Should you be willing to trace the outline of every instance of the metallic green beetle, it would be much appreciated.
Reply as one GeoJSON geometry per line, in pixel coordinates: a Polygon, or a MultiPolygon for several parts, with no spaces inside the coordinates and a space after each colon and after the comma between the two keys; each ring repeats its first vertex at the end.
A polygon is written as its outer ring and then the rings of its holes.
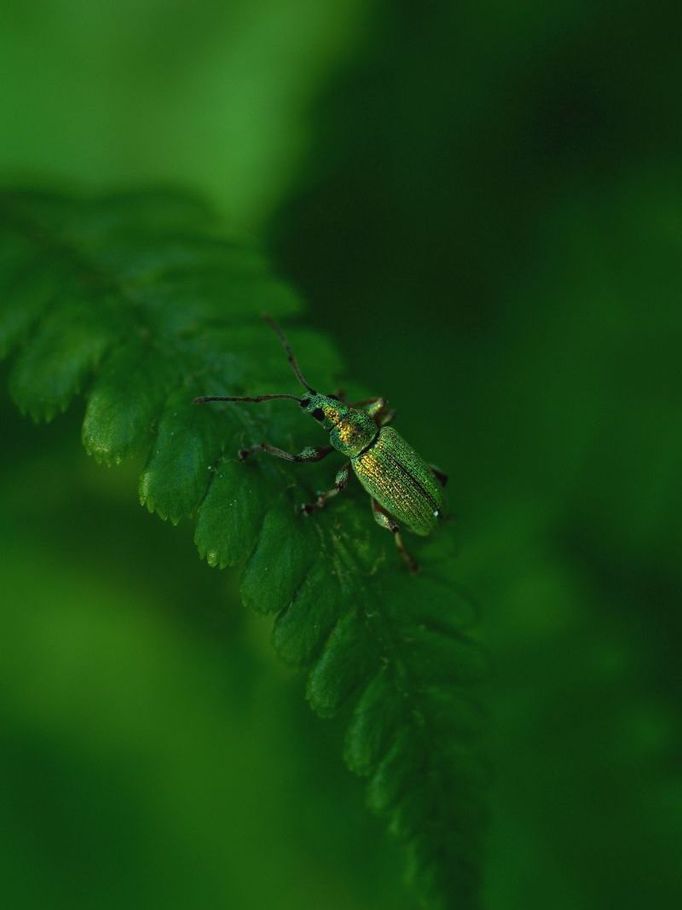
{"type": "Polygon", "coordinates": [[[324,507],[329,499],[341,492],[348,482],[351,468],[370,497],[374,518],[380,526],[391,531],[403,560],[411,572],[419,571],[417,563],[405,547],[400,534],[400,525],[421,536],[427,536],[435,527],[443,511],[443,488],[447,482],[447,476],[437,468],[426,463],[389,424],[394,415],[386,400],[380,397],[348,404],[340,394],[319,394],[305,379],[289,343],[281,328],[270,317],[265,317],[282,344],[294,373],[308,394],[301,398],[288,394],[268,394],[256,396],[203,396],[195,399],[195,403],[221,401],[258,403],[275,399],[295,400],[304,410],[329,431],[330,445],[304,448],[300,453],[290,453],[264,442],[239,451],[241,460],[260,450],[290,462],[317,462],[336,449],[350,460],[340,469],[330,490],[319,493],[315,501],[300,507],[303,514],[309,514],[324,507]]]}

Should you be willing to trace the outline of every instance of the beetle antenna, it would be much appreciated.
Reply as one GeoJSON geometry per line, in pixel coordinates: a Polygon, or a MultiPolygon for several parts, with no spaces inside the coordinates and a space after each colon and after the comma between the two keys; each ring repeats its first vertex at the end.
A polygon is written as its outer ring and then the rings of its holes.
{"type": "Polygon", "coordinates": [[[218,401],[247,402],[257,403],[276,399],[289,399],[300,403],[300,399],[296,396],[288,394],[266,394],[258,396],[199,396],[194,399],[194,404],[202,404],[208,402],[218,401]]]}
{"type": "Polygon", "coordinates": [[[307,391],[316,396],[317,391],[308,383],[302,373],[296,357],[286,336],[279,324],[270,316],[264,313],[263,318],[276,334],[286,354],[293,371],[299,381],[307,391]]]}

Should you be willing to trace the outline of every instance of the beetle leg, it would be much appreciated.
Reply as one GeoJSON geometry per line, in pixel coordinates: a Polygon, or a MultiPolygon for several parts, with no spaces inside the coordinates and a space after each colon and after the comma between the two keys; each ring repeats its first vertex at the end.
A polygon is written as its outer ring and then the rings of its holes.
{"type": "Polygon", "coordinates": [[[393,535],[398,550],[409,571],[413,574],[417,573],[419,569],[418,563],[405,547],[400,531],[398,523],[387,513],[375,499],[371,499],[373,515],[376,522],[382,527],[390,531],[393,535]]]}
{"type": "Polygon", "coordinates": [[[447,485],[448,479],[448,475],[439,468],[434,465],[430,465],[431,470],[440,484],[444,487],[447,485]]]}
{"type": "Polygon", "coordinates": [[[304,504],[300,507],[300,511],[304,514],[309,515],[316,510],[324,508],[328,500],[337,495],[344,490],[348,482],[350,474],[350,462],[348,462],[337,472],[333,487],[329,490],[318,493],[316,500],[312,503],[304,504]]]}
{"type": "Polygon", "coordinates": [[[379,427],[385,426],[392,421],[395,415],[396,411],[389,407],[388,401],[382,397],[374,397],[357,402],[350,403],[350,407],[360,408],[364,408],[369,415],[373,417],[379,427]]]}
{"type": "Polygon", "coordinates": [[[308,447],[297,453],[291,453],[264,442],[245,448],[239,450],[238,455],[239,459],[243,461],[256,452],[263,451],[273,456],[290,462],[303,463],[320,461],[333,451],[333,446],[308,447]]]}
{"type": "Polygon", "coordinates": [[[379,426],[382,427],[388,425],[394,418],[397,413],[395,409],[391,408],[387,408],[377,419],[379,426]]]}
{"type": "Polygon", "coordinates": [[[355,408],[366,408],[371,414],[371,410],[368,406],[372,405],[376,405],[377,403],[384,402],[383,398],[375,396],[369,398],[349,403],[349,406],[355,408]]]}

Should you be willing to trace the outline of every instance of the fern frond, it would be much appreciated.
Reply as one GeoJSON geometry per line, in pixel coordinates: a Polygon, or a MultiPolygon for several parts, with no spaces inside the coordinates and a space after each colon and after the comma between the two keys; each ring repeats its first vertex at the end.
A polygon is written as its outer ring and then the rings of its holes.
{"type": "MultiPolygon", "coordinates": [[[[284,320],[302,313],[297,295],[270,275],[261,256],[238,237],[230,236],[205,204],[181,193],[151,192],[75,200],[44,193],[5,193],[0,199],[0,354],[14,353],[9,390],[20,410],[37,420],[49,420],[66,409],[78,393],[84,396],[83,444],[88,452],[104,464],[115,464],[136,453],[147,454],[138,492],[145,508],[175,523],[191,517],[199,553],[211,566],[241,566],[241,599],[254,610],[273,615],[273,645],[285,661],[308,669],[307,696],[314,711],[325,717],[345,712],[348,725],[344,757],[352,770],[367,777],[369,806],[386,817],[390,830],[408,846],[410,875],[426,908],[474,907],[481,853],[483,769],[477,750],[482,716],[469,692],[484,671],[480,650],[472,637],[470,609],[457,592],[448,531],[421,547],[422,573],[413,579],[399,569],[389,536],[372,522],[366,497],[357,490],[312,519],[299,516],[296,509],[328,475],[323,465],[302,467],[276,464],[262,458],[239,464],[233,455],[240,446],[266,438],[295,449],[310,443],[313,430],[296,408],[282,401],[253,408],[193,406],[195,394],[250,394],[291,389],[292,377],[275,341],[257,317],[265,310],[284,320]]],[[[324,336],[295,327],[288,328],[302,363],[321,388],[336,388],[342,363],[324,336]]]]}

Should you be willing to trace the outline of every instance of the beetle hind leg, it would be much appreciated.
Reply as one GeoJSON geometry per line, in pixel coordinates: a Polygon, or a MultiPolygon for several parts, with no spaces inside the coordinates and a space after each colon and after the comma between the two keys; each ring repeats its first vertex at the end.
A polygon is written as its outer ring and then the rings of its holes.
{"type": "Polygon", "coordinates": [[[402,539],[398,523],[387,513],[375,499],[371,499],[373,517],[378,524],[392,533],[397,549],[407,568],[411,574],[416,574],[419,570],[419,565],[406,548],[402,539]]]}
{"type": "Polygon", "coordinates": [[[448,480],[448,475],[435,465],[431,464],[430,468],[435,477],[442,487],[446,487],[448,480]]]}

